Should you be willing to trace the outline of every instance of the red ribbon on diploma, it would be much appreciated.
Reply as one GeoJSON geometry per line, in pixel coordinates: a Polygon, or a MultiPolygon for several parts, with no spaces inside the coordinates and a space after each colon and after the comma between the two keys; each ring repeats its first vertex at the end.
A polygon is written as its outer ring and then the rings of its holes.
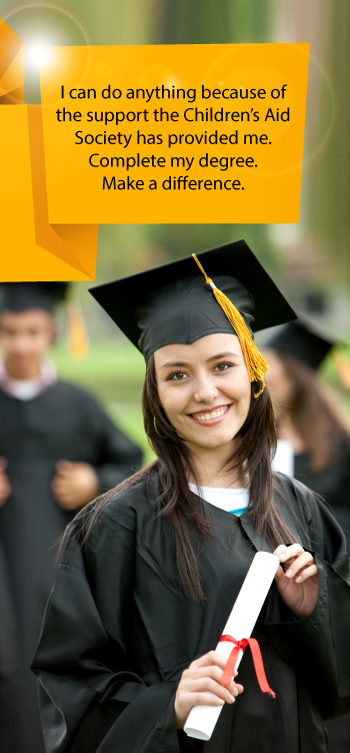
{"type": "Polygon", "coordinates": [[[222,635],[219,642],[230,642],[235,644],[228,658],[225,668],[223,676],[220,684],[227,687],[231,682],[233,675],[235,666],[240,649],[244,652],[247,646],[249,645],[251,651],[258,683],[262,692],[267,692],[271,697],[275,698],[276,696],[273,690],[269,687],[265,673],[262,657],[259,645],[255,638],[246,639],[246,637],[239,641],[235,640],[231,635],[222,635]]]}

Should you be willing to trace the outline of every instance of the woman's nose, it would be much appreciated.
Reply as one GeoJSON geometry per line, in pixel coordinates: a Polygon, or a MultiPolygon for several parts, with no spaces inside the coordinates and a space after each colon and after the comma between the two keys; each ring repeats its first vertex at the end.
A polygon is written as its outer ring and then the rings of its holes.
{"type": "Polygon", "coordinates": [[[203,402],[210,404],[216,398],[218,394],[218,390],[210,377],[202,375],[203,376],[198,377],[195,384],[194,398],[198,403],[203,402]]]}

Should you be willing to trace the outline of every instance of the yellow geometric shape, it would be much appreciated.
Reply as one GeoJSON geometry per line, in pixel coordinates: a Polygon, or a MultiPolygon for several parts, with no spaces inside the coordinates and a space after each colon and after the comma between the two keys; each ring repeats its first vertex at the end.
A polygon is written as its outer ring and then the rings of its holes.
{"type": "Polygon", "coordinates": [[[0,214],[2,245],[0,272],[0,281],[63,280],[94,280],[97,245],[98,225],[68,226],[52,226],[48,223],[45,170],[43,155],[40,106],[20,106],[1,108],[0,115],[0,162],[2,169],[2,177],[0,185],[0,214]]]}
{"type": "Polygon", "coordinates": [[[0,104],[22,104],[24,101],[24,41],[0,18],[0,104]]]}
{"type": "MultiPolygon", "coordinates": [[[[17,98],[21,97],[21,101],[16,103],[24,103],[24,56],[25,50],[23,45],[19,52],[9,66],[0,80],[0,94],[1,100],[5,95],[9,95],[13,98],[17,98]]],[[[10,100],[8,103],[11,104],[10,100]]]]}

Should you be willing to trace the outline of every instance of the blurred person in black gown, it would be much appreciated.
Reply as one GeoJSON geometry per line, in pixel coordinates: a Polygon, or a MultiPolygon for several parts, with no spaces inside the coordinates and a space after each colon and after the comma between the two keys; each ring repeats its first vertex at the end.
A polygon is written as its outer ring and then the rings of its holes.
{"type": "MultiPolygon", "coordinates": [[[[277,417],[279,438],[290,442],[294,452],[294,477],[319,494],[331,505],[334,514],[344,531],[350,550],[350,425],[339,404],[337,397],[330,388],[320,381],[317,371],[335,344],[318,333],[307,323],[299,320],[286,325],[268,339],[262,351],[271,368],[266,379],[273,399],[277,417]]],[[[329,753],[350,753],[350,716],[341,719],[326,724],[329,734],[329,753]]]]}
{"type": "MultiPolygon", "coordinates": [[[[22,740],[17,751],[21,753],[41,753],[44,749],[38,708],[36,683],[29,669],[37,645],[44,609],[53,581],[56,543],[75,513],[99,493],[126,479],[142,461],[140,449],[115,427],[91,395],[78,387],[58,380],[53,363],[46,358],[54,337],[55,325],[52,312],[55,301],[65,294],[66,283],[7,283],[2,286],[0,317],[0,341],[3,357],[0,369],[0,537],[9,574],[14,603],[21,664],[20,683],[16,721],[22,740]]],[[[17,753],[8,737],[2,740],[0,729],[1,753],[17,753]]]]}

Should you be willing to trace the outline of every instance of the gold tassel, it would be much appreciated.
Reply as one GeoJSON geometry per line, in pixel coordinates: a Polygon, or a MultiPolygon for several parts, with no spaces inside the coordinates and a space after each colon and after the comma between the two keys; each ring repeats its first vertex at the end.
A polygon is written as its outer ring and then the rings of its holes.
{"type": "Polygon", "coordinates": [[[77,359],[81,359],[88,353],[89,343],[87,331],[80,304],[76,301],[68,304],[67,308],[68,318],[68,330],[69,350],[72,356],[77,359]]]}
{"type": "Polygon", "coordinates": [[[350,365],[346,357],[342,353],[338,351],[334,351],[331,355],[332,359],[334,363],[339,377],[342,384],[346,389],[350,390],[350,365]]]}
{"type": "Polygon", "coordinates": [[[247,367],[250,382],[259,381],[263,382],[262,389],[253,396],[256,398],[262,393],[265,387],[265,380],[264,376],[270,369],[270,368],[255,344],[252,338],[247,326],[238,310],[225,294],[217,288],[211,279],[206,274],[196,255],[192,253],[192,256],[205,277],[206,283],[212,287],[213,293],[218,303],[224,312],[239,339],[243,354],[247,367]]]}

